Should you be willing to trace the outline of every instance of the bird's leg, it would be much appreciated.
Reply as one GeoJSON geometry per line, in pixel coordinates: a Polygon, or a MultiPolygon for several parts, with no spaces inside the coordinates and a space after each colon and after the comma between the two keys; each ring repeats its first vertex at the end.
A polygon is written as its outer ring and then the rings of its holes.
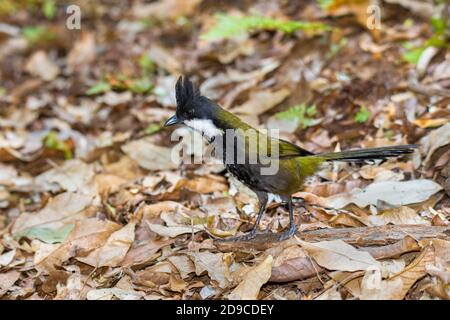
{"type": "Polygon", "coordinates": [[[260,206],[256,221],[251,231],[246,234],[245,235],[232,237],[225,239],[225,241],[247,241],[252,239],[255,237],[258,230],[258,227],[261,219],[264,214],[268,200],[268,196],[267,193],[263,192],[256,192],[257,195],[259,200],[259,204],[260,206]]]}
{"type": "Polygon", "coordinates": [[[267,193],[263,192],[257,192],[257,195],[259,200],[259,204],[260,206],[256,221],[251,231],[244,236],[245,237],[249,237],[249,239],[253,238],[256,234],[258,230],[259,224],[261,220],[261,219],[264,214],[268,200],[268,196],[267,193]]]}
{"type": "Polygon", "coordinates": [[[295,224],[294,217],[294,212],[292,199],[290,196],[288,201],[289,217],[289,228],[284,231],[280,234],[279,240],[282,241],[288,239],[294,235],[296,233],[297,229],[297,225],[295,224]]]}

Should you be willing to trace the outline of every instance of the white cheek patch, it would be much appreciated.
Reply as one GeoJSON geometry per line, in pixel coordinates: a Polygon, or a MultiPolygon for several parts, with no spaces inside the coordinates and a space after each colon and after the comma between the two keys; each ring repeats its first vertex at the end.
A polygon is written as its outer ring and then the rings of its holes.
{"type": "Polygon", "coordinates": [[[213,124],[212,120],[206,119],[194,119],[192,120],[188,120],[184,121],[185,124],[195,130],[201,133],[207,137],[209,139],[216,136],[221,135],[223,134],[223,130],[222,130],[218,128],[213,124]]]}

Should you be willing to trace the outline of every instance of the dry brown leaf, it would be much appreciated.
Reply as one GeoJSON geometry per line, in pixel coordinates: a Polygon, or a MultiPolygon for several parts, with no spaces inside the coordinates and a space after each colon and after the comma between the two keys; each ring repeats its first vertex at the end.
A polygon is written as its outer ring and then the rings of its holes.
{"type": "Polygon", "coordinates": [[[13,234],[18,235],[33,227],[50,228],[57,229],[81,219],[91,216],[96,213],[88,209],[92,202],[92,197],[88,195],[84,195],[76,193],[66,192],[58,195],[49,201],[45,207],[36,213],[24,213],[19,216],[14,223],[12,229],[13,234]]]}
{"type": "Polygon", "coordinates": [[[172,157],[172,148],[163,147],[153,144],[152,139],[148,137],[139,140],[135,140],[128,143],[122,146],[122,150],[131,158],[139,164],[143,168],[149,170],[167,170],[174,169],[178,168],[179,163],[174,159],[172,157]]]}
{"type": "Polygon", "coordinates": [[[378,226],[390,224],[402,225],[407,224],[416,224],[431,225],[431,223],[420,216],[416,212],[416,211],[406,206],[402,206],[402,207],[391,209],[383,212],[377,215],[373,215],[365,217],[360,217],[361,221],[363,221],[369,226],[378,226]]]}
{"type": "Polygon", "coordinates": [[[67,57],[67,63],[68,67],[74,70],[81,67],[82,68],[87,66],[95,60],[96,54],[96,45],[95,38],[94,34],[87,32],[82,32],[80,39],[76,41],[73,47],[69,53],[67,57]]]}
{"type": "Polygon", "coordinates": [[[412,237],[408,235],[401,240],[392,244],[381,246],[364,247],[359,249],[361,250],[369,252],[376,260],[388,258],[395,257],[408,252],[416,251],[420,251],[420,247],[416,240],[412,237]]]}
{"type": "Polygon", "coordinates": [[[34,243],[39,245],[34,258],[34,262],[38,270],[53,270],[55,266],[59,266],[65,261],[72,257],[84,255],[102,246],[113,232],[119,229],[121,226],[108,220],[104,221],[93,218],[83,220],[77,221],[75,227],[67,238],[62,244],[52,245],[41,243],[35,240],[34,243]]]}
{"type": "Polygon", "coordinates": [[[177,0],[162,0],[154,2],[147,4],[141,4],[139,3],[134,6],[132,10],[134,16],[141,18],[155,17],[161,19],[169,18],[174,19],[181,16],[188,16],[194,12],[201,0],[186,0],[181,2],[177,0]]]}
{"type": "Polygon", "coordinates": [[[350,271],[365,270],[370,267],[378,266],[379,262],[374,259],[368,252],[358,250],[341,240],[323,241],[314,243],[310,243],[297,239],[299,243],[314,259],[317,263],[323,267],[331,270],[350,271]]]}
{"type": "Polygon", "coordinates": [[[427,135],[420,140],[420,150],[423,155],[425,155],[424,165],[428,164],[432,156],[436,150],[450,143],[450,123],[447,124],[435,130],[433,130],[427,135]]]}
{"type": "Polygon", "coordinates": [[[0,267],[4,267],[7,266],[13,261],[16,254],[16,249],[14,249],[0,255],[0,267]]]}
{"type": "Polygon", "coordinates": [[[286,282],[304,279],[312,276],[323,270],[320,266],[314,264],[311,258],[308,257],[300,246],[290,246],[285,249],[274,260],[270,280],[270,282],[286,282]]]}
{"type": "Polygon", "coordinates": [[[340,209],[351,203],[355,204],[362,208],[366,207],[368,205],[377,205],[380,200],[394,206],[399,206],[422,202],[428,199],[428,198],[442,189],[442,187],[434,181],[425,179],[417,179],[419,180],[401,181],[390,181],[376,182],[371,184],[363,190],[359,189],[353,190],[352,192],[339,194],[326,198],[318,197],[318,201],[325,207],[340,209]]]}
{"type": "Polygon", "coordinates": [[[264,261],[249,270],[248,271],[238,286],[229,294],[228,299],[233,300],[257,300],[261,286],[269,280],[271,276],[272,265],[273,261],[273,257],[270,255],[265,258],[264,261]]]}
{"type": "Polygon", "coordinates": [[[157,65],[170,72],[176,75],[180,74],[182,67],[179,59],[175,57],[166,49],[155,44],[153,44],[148,53],[149,58],[153,60],[157,65]]]}
{"type": "Polygon", "coordinates": [[[117,288],[107,288],[103,289],[96,289],[90,290],[87,294],[87,300],[112,300],[116,298],[120,300],[139,300],[144,298],[145,293],[141,291],[129,290],[125,290],[117,288]]]}
{"type": "Polygon", "coordinates": [[[167,239],[169,240],[156,241],[152,240],[135,247],[132,247],[127,253],[124,259],[121,264],[125,267],[129,267],[137,265],[141,265],[153,260],[157,258],[157,252],[163,247],[169,245],[174,242],[174,239],[167,239]]]}
{"type": "Polygon", "coordinates": [[[42,80],[49,81],[54,80],[60,72],[60,68],[50,59],[45,51],[40,50],[34,53],[27,62],[24,69],[34,76],[40,77],[42,80]]]}
{"type": "Polygon", "coordinates": [[[414,284],[418,280],[427,274],[426,266],[435,262],[435,255],[434,250],[431,246],[427,246],[419,256],[402,271],[386,280],[381,280],[381,273],[379,270],[367,272],[362,281],[361,286],[362,290],[360,298],[364,300],[382,299],[397,300],[403,299],[409,290],[414,284]]]}
{"type": "Polygon", "coordinates": [[[221,192],[228,191],[228,186],[224,177],[219,176],[215,176],[209,175],[210,176],[196,177],[192,179],[186,180],[182,184],[182,186],[191,191],[204,194],[208,193],[217,192],[221,192]]]}
{"type": "Polygon", "coordinates": [[[36,183],[46,190],[53,191],[57,191],[62,188],[63,189],[70,192],[78,192],[88,194],[92,187],[91,183],[94,176],[94,169],[93,165],[87,164],[78,159],[73,159],[64,162],[60,167],[57,167],[47,171],[36,177],[36,183]]]}
{"type": "Polygon", "coordinates": [[[205,226],[203,225],[199,225],[185,226],[181,225],[173,226],[165,226],[158,224],[153,224],[146,221],[150,230],[156,233],[161,236],[166,237],[172,238],[182,234],[193,233],[194,233],[205,230],[205,226]]]}
{"type": "Polygon", "coordinates": [[[0,273],[0,297],[13,286],[15,282],[19,279],[21,273],[15,270],[12,270],[4,273],[0,273]]]}
{"type": "Polygon", "coordinates": [[[221,288],[225,288],[230,284],[229,277],[229,273],[228,266],[224,260],[224,253],[216,253],[216,254],[206,251],[202,252],[196,252],[190,253],[190,256],[194,262],[196,275],[201,275],[206,270],[211,279],[217,281],[221,288]]]}
{"type": "Polygon", "coordinates": [[[267,90],[256,91],[251,93],[248,101],[241,105],[233,109],[232,112],[237,113],[251,115],[260,115],[274,107],[283,101],[290,94],[290,90],[284,88],[277,91],[267,90]]]}
{"type": "Polygon", "coordinates": [[[167,258],[176,268],[179,272],[182,278],[184,279],[188,277],[190,273],[191,273],[195,272],[195,268],[194,264],[190,258],[188,256],[184,255],[175,255],[167,258]]]}
{"type": "Polygon", "coordinates": [[[102,267],[104,266],[115,267],[119,266],[124,259],[130,247],[134,240],[135,236],[135,223],[130,221],[127,225],[111,234],[105,244],[101,247],[91,252],[88,256],[84,257],[78,257],[77,259],[82,262],[90,265],[96,267],[102,267]]]}

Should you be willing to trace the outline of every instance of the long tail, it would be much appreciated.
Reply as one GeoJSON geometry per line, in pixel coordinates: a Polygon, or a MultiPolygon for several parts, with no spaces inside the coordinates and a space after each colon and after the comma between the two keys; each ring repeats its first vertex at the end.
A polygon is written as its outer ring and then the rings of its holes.
{"type": "Polygon", "coordinates": [[[340,161],[355,161],[375,159],[385,159],[391,157],[397,157],[402,155],[407,154],[413,153],[416,148],[419,146],[414,144],[408,144],[410,145],[405,145],[382,147],[365,149],[352,150],[322,154],[316,155],[326,161],[331,161],[335,160],[340,161]]]}

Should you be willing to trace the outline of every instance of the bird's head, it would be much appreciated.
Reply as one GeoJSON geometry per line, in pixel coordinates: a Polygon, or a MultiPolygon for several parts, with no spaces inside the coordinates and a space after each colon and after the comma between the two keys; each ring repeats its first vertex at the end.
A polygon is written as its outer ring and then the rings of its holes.
{"type": "Polygon", "coordinates": [[[176,113],[165,122],[165,126],[169,126],[177,124],[184,124],[198,131],[209,138],[223,133],[223,130],[218,127],[218,119],[222,109],[218,105],[201,95],[199,91],[187,77],[180,77],[177,82],[175,87],[177,104],[176,113]]]}

